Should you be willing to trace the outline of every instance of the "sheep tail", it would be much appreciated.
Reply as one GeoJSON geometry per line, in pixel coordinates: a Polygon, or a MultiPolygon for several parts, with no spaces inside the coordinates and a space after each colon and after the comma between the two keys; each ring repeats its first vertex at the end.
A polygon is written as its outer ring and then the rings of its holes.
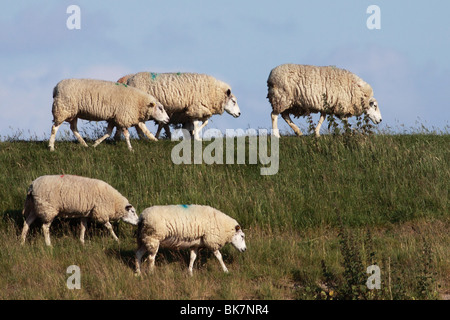
{"type": "Polygon", "coordinates": [[[22,215],[23,215],[26,220],[27,218],[34,207],[34,198],[32,193],[33,191],[33,184],[31,184],[28,189],[27,194],[25,201],[24,210],[23,208],[22,215]]]}

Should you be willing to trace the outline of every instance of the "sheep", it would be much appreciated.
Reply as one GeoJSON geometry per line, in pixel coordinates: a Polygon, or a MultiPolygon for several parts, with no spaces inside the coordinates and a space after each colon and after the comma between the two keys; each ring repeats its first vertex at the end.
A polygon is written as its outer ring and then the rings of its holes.
{"type": "Polygon", "coordinates": [[[87,147],[87,145],[79,133],[77,127],[77,120],[80,119],[99,121],[106,120],[108,124],[107,132],[104,136],[96,140],[93,146],[95,147],[111,135],[114,126],[120,127],[125,136],[128,148],[131,152],[132,149],[127,128],[133,125],[137,125],[151,140],[157,140],[146,127],[144,122],[152,118],[165,123],[168,122],[169,118],[160,102],[150,95],[135,88],[109,81],[88,79],[66,79],[59,82],[55,87],[53,91],[53,104],[52,108],[53,122],[49,144],[50,151],[54,151],[54,144],[57,131],[61,124],[65,121],[69,122],[72,131],[81,144],[87,147]]]}
{"type": "Polygon", "coordinates": [[[351,72],[331,66],[327,67],[320,67],[307,65],[285,64],[272,69],[267,81],[268,91],[267,97],[271,104],[273,110],[271,114],[273,134],[279,138],[279,133],[277,123],[278,115],[281,114],[283,118],[299,137],[303,134],[290,118],[290,113],[296,117],[308,115],[312,113],[320,113],[320,118],[314,134],[319,137],[320,128],[327,114],[333,114],[341,118],[346,118],[350,116],[359,116],[365,112],[375,124],[381,123],[382,119],[377,101],[373,96],[373,91],[370,85],[351,72]]]}
{"type": "Polygon", "coordinates": [[[190,248],[190,253],[189,274],[193,275],[193,265],[196,258],[199,248],[207,248],[213,251],[214,255],[218,260],[224,272],[228,272],[219,250],[226,244],[231,242],[234,247],[241,252],[246,251],[245,235],[237,221],[229,216],[218,210],[209,206],[197,205],[170,205],[166,206],[155,206],[145,209],[139,217],[137,242],[138,246],[135,257],[136,275],[140,275],[141,259],[149,251],[150,263],[150,270],[154,271],[155,257],[160,246],[164,248],[179,249],[190,248]]]}
{"type": "Polygon", "coordinates": [[[126,75],[122,77],[117,80],[117,83],[126,84],[127,84],[127,80],[132,76],[135,74],[129,74],[127,75],[126,75]]]}
{"type": "MultiPolygon", "coordinates": [[[[210,117],[215,114],[222,114],[225,110],[234,117],[239,117],[241,113],[235,96],[231,92],[231,87],[226,83],[206,74],[188,73],[162,73],[140,72],[128,77],[127,84],[142,90],[152,95],[162,103],[170,117],[169,124],[183,124],[183,128],[193,128],[192,135],[199,140],[199,132],[207,124],[210,117]]],[[[156,135],[158,138],[163,125],[167,134],[170,139],[170,132],[168,123],[164,125],[160,123],[156,135]]]]}
{"type": "Polygon", "coordinates": [[[46,245],[51,246],[49,231],[50,226],[55,217],[59,216],[65,218],[81,218],[80,239],[81,243],[84,244],[84,236],[87,224],[87,218],[91,218],[103,224],[109,231],[114,239],[118,241],[111,225],[110,220],[122,220],[133,225],[137,225],[138,221],[138,217],[134,208],[125,197],[121,195],[118,191],[104,181],[79,176],[69,175],[47,175],[39,177],[32,182],[28,190],[23,211],[23,215],[25,219],[21,236],[21,243],[24,244],[30,226],[36,218],[41,219],[43,223],[42,228],[44,235],[46,245]]]}

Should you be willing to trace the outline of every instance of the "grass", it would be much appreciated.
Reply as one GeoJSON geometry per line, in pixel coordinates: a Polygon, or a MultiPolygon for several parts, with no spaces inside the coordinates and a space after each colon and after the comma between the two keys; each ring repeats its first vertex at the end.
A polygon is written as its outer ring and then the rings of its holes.
{"type": "Polygon", "coordinates": [[[165,140],[156,143],[136,140],[131,141],[135,152],[129,152],[124,141],[105,143],[96,148],[84,148],[72,141],[57,141],[55,153],[48,152],[47,141],[7,139],[0,143],[0,242],[2,246],[0,253],[0,299],[307,299],[442,299],[450,294],[449,154],[450,138],[448,134],[421,134],[395,135],[382,133],[366,136],[324,135],[318,139],[310,137],[281,137],[279,172],[271,176],[260,176],[261,164],[209,165],[174,165],[171,160],[171,149],[178,143],[165,140]],[[102,179],[118,189],[140,212],[147,207],[159,204],[183,204],[194,203],[211,205],[236,218],[244,228],[248,250],[241,254],[228,245],[222,251],[230,273],[224,274],[213,255],[205,250],[201,251],[192,278],[187,274],[188,252],[163,250],[157,256],[155,273],[136,278],[133,274],[135,242],[135,228],[122,222],[114,225],[121,243],[116,243],[101,226],[91,223],[86,236],[86,244],[83,248],[77,238],[77,221],[57,220],[51,227],[52,248],[46,248],[38,222],[30,232],[25,246],[20,246],[19,237],[23,222],[21,214],[27,189],[31,181],[44,174],[73,174],[102,179]],[[375,263],[381,268],[381,290],[363,289],[365,283],[353,284],[349,280],[355,274],[366,280],[365,268],[375,263]],[[69,290],[66,285],[69,265],[78,265],[81,271],[81,290],[69,290]]]}

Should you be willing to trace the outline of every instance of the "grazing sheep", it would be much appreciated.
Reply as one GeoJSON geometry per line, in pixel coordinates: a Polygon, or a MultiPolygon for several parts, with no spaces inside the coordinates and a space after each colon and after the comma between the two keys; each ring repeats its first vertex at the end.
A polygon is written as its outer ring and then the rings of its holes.
{"type": "Polygon", "coordinates": [[[152,140],[157,140],[146,127],[144,122],[152,118],[164,122],[168,122],[169,118],[162,105],[155,98],[144,92],[132,87],[109,81],[86,79],[67,79],[59,82],[55,87],[53,91],[53,97],[54,99],[52,109],[54,125],[53,123],[49,145],[50,150],[54,151],[54,144],[57,131],[61,124],[65,121],[69,122],[72,131],[82,145],[88,146],[77,130],[77,119],[82,119],[96,121],[108,121],[107,133],[102,137],[95,141],[94,147],[110,136],[114,127],[117,126],[121,129],[125,136],[129,150],[133,150],[132,149],[127,128],[134,125],[138,125],[141,130],[152,140]]]}
{"type": "Polygon", "coordinates": [[[268,90],[268,98],[272,106],[272,126],[274,134],[279,137],[277,123],[278,115],[281,115],[298,136],[302,135],[301,131],[292,121],[288,115],[292,114],[296,117],[309,115],[311,113],[320,113],[320,118],[314,134],[319,137],[320,128],[327,114],[333,114],[341,118],[346,118],[350,116],[359,116],[365,112],[375,124],[381,123],[382,119],[377,102],[373,97],[373,91],[370,85],[354,74],[348,71],[334,67],[320,67],[305,65],[285,64],[276,67],[272,70],[267,80],[268,90]],[[326,102],[329,107],[325,111],[323,98],[325,94],[326,102]]]}
{"type": "Polygon", "coordinates": [[[49,231],[50,226],[55,217],[59,216],[66,218],[81,218],[80,240],[84,245],[84,236],[87,223],[87,218],[91,218],[105,225],[115,240],[118,240],[109,221],[121,219],[126,222],[135,225],[138,223],[138,217],[133,206],[115,189],[104,181],[79,176],[67,175],[46,175],[38,178],[32,182],[28,190],[23,213],[25,220],[21,236],[22,244],[25,243],[26,236],[30,226],[36,218],[40,218],[43,223],[42,227],[46,244],[51,246],[49,231]]]}
{"type": "Polygon", "coordinates": [[[171,205],[167,206],[155,206],[145,209],[139,218],[138,227],[138,237],[137,235],[138,248],[136,252],[136,275],[140,274],[141,260],[148,250],[150,257],[150,268],[152,272],[155,264],[155,257],[160,246],[164,248],[190,248],[190,255],[189,272],[192,276],[194,262],[197,256],[198,249],[204,247],[212,250],[222,267],[224,272],[228,272],[219,250],[226,244],[231,242],[236,249],[242,252],[246,250],[245,240],[245,236],[237,221],[216,209],[208,206],[194,205],[171,205]]]}
{"type": "MultiPolygon", "coordinates": [[[[128,77],[127,84],[142,90],[150,94],[163,104],[170,118],[169,124],[183,124],[183,128],[193,128],[192,133],[196,139],[199,139],[199,132],[208,122],[208,120],[212,115],[221,114],[225,111],[235,117],[240,117],[240,110],[236,98],[231,92],[231,88],[228,84],[208,75],[193,73],[161,73],[141,72],[128,77]]],[[[167,123],[164,127],[167,134],[170,138],[170,131],[167,123]]],[[[163,125],[159,124],[156,137],[158,137],[163,125]]]]}

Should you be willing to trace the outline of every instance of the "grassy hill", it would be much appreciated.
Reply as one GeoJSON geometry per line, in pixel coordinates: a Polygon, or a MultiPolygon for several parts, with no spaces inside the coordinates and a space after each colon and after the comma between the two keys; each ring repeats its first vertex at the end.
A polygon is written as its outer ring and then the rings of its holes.
{"type": "MultiPolygon", "coordinates": [[[[0,275],[0,299],[350,299],[434,299],[447,297],[450,292],[450,220],[449,216],[450,162],[450,136],[426,134],[398,135],[377,134],[365,137],[323,135],[319,140],[309,137],[281,137],[279,145],[279,172],[274,175],[260,176],[261,163],[253,164],[208,164],[174,165],[171,160],[171,150],[178,142],[165,141],[153,142],[133,140],[134,153],[129,152],[124,141],[105,143],[96,148],[84,148],[70,141],[57,141],[57,150],[52,153],[47,150],[47,141],[0,141],[0,275]],[[25,246],[20,246],[18,238],[23,225],[22,210],[27,188],[32,180],[44,174],[73,174],[102,179],[118,189],[140,212],[147,207],[159,204],[208,204],[238,219],[246,234],[247,252],[239,253],[229,245],[222,250],[230,274],[224,274],[212,254],[206,250],[201,251],[192,278],[187,273],[188,254],[184,251],[161,250],[157,257],[156,271],[138,278],[133,275],[135,242],[135,227],[120,222],[114,226],[121,243],[116,243],[102,226],[93,223],[89,227],[84,248],[78,241],[78,221],[56,220],[50,229],[53,247],[46,248],[38,221],[29,235],[25,246]],[[377,264],[381,271],[381,290],[367,290],[366,267],[377,264]],[[70,274],[65,272],[70,265],[79,265],[81,274],[81,289],[68,290],[66,282],[70,274]]],[[[202,142],[204,148],[212,142],[202,142]]]]}

